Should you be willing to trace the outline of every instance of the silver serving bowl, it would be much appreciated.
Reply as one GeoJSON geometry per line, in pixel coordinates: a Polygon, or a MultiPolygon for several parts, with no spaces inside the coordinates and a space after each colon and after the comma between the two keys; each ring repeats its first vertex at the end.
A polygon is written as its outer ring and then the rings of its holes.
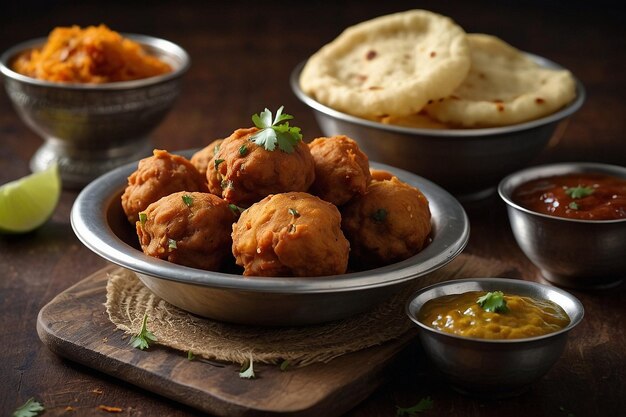
{"type": "MultiPolygon", "coordinates": [[[[578,110],[585,100],[585,91],[580,81],[576,80],[577,92],[576,99],[560,111],[536,120],[504,127],[468,129],[437,129],[415,128],[379,123],[347,114],[321,104],[301,90],[299,80],[304,63],[300,63],[292,72],[290,81],[292,90],[299,99],[311,108],[324,135],[329,136],[340,134],[348,135],[357,141],[361,149],[372,159],[410,171],[430,179],[462,200],[475,200],[491,195],[502,177],[525,166],[542,151],[554,134],[560,122],[578,110]]],[[[534,55],[527,54],[543,67],[563,69],[556,63],[534,55]]]]}
{"type": "Polygon", "coordinates": [[[4,76],[5,89],[21,119],[34,131],[44,139],[45,143],[31,159],[31,170],[40,171],[56,161],[65,187],[81,187],[111,169],[148,155],[152,149],[148,135],[164,118],[171,108],[181,89],[181,78],[190,65],[189,56],[182,48],[168,41],[143,35],[123,34],[123,36],[138,42],[146,51],[171,65],[173,69],[171,73],[139,80],[98,84],[55,83],[40,80],[19,74],[11,69],[12,62],[22,52],[42,46],[45,42],[45,38],[36,39],[21,43],[4,52],[0,58],[0,71],[4,76]]]}
{"type": "Polygon", "coordinates": [[[500,183],[498,189],[499,194],[506,204],[510,223],[516,241],[527,257],[541,270],[541,274],[548,280],[558,285],[585,289],[610,287],[619,284],[626,275],[626,219],[610,220],[580,220],[563,218],[537,213],[516,204],[511,198],[513,191],[522,184],[535,179],[559,175],[581,172],[608,174],[626,179],[626,167],[595,163],[562,163],[531,167],[507,176],[500,183]]]}
{"type": "Polygon", "coordinates": [[[268,277],[245,277],[238,275],[190,268],[147,256],[138,247],[138,240],[133,228],[127,221],[121,208],[120,197],[127,183],[127,178],[137,167],[137,163],[131,163],[102,176],[84,188],[74,203],[71,214],[72,227],[80,240],[95,253],[116,264],[136,272],[143,283],[157,295],[174,305],[196,314],[222,321],[260,325],[299,325],[325,322],[343,318],[371,309],[400,290],[408,283],[440,268],[461,253],[469,238],[469,222],[463,208],[450,194],[431,182],[410,173],[381,164],[371,163],[372,167],[386,170],[393,173],[401,180],[419,188],[429,200],[432,213],[432,242],[421,252],[404,261],[372,270],[333,276],[304,278],[268,277]]]}
{"type": "Polygon", "coordinates": [[[414,294],[407,304],[406,310],[409,317],[418,327],[420,340],[425,351],[433,363],[456,390],[468,394],[495,398],[516,395],[522,392],[531,384],[545,375],[561,355],[564,349],[569,331],[579,324],[584,314],[584,309],[580,301],[570,294],[558,288],[521,280],[497,278],[483,278],[448,281],[427,287],[414,294]],[[496,340],[464,337],[443,332],[430,327],[418,321],[417,317],[420,310],[428,300],[446,295],[459,294],[471,291],[495,291],[498,290],[510,294],[553,301],[564,309],[572,322],[562,330],[542,336],[520,339],[496,340]]]}

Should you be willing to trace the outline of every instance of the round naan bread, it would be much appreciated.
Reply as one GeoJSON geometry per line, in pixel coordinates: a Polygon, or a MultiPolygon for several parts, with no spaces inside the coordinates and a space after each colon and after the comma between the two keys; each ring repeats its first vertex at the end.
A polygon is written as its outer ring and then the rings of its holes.
{"type": "Polygon", "coordinates": [[[471,49],[471,68],[465,80],[449,97],[432,102],[424,109],[430,116],[444,123],[459,127],[490,127],[515,124],[539,118],[553,113],[572,101],[576,95],[576,85],[572,74],[566,70],[558,70],[542,67],[527,55],[496,37],[483,34],[468,34],[467,38],[471,49]]]}
{"type": "Polygon", "coordinates": [[[470,62],[470,54],[465,32],[449,18],[424,10],[410,10],[373,19],[348,28],[332,42],[326,45],[310,58],[301,73],[300,84],[303,91],[323,104],[340,111],[363,117],[403,116],[416,113],[424,107],[429,100],[448,96],[459,86],[468,73],[470,62]]]}

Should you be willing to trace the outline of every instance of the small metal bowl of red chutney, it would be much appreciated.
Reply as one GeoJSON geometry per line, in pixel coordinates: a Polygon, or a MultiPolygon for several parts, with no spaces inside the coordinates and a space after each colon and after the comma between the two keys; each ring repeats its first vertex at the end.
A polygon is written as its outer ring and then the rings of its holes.
{"type": "Polygon", "coordinates": [[[608,288],[619,284],[626,276],[626,167],[597,163],[576,162],[545,165],[528,168],[509,175],[500,182],[497,192],[506,204],[511,227],[516,241],[524,253],[540,270],[544,278],[557,285],[585,289],[608,288]]]}

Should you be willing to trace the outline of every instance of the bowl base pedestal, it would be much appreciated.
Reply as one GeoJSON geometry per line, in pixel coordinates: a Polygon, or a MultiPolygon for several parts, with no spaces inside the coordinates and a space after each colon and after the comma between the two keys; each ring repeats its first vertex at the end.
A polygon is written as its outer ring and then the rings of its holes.
{"type": "Polygon", "coordinates": [[[53,140],[46,141],[36,152],[30,161],[30,167],[33,172],[45,170],[53,163],[57,163],[62,181],[63,188],[70,189],[80,189],[99,176],[127,163],[143,158],[150,155],[154,147],[149,138],[134,142],[132,147],[127,146],[120,148],[91,150],[77,150],[63,145],[53,140]]]}

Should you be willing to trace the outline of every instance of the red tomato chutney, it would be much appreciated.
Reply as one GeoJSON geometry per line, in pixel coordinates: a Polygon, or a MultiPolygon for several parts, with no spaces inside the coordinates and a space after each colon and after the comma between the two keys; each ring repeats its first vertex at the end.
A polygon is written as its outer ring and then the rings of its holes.
{"type": "Polygon", "coordinates": [[[512,194],[512,199],[516,204],[533,211],[544,214],[563,218],[585,220],[613,220],[626,218],[626,179],[599,173],[574,173],[537,179],[525,183],[516,188],[512,194]]]}

